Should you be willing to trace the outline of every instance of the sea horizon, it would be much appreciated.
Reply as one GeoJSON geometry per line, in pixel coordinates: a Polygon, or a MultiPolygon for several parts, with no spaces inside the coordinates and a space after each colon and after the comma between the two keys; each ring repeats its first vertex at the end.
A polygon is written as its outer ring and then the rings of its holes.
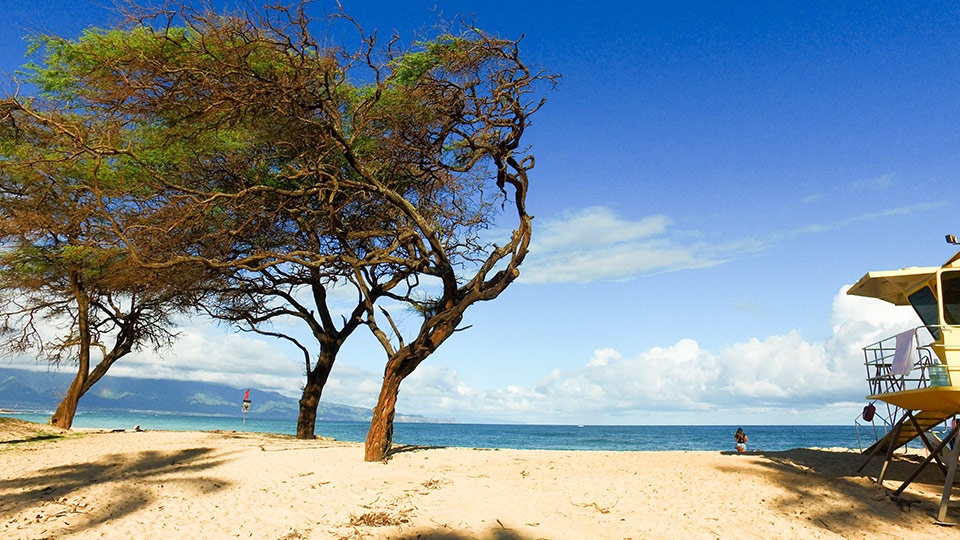
{"type": "MultiPolygon", "coordinates": [[[[396,422],[394,436],[395,445],[505,449],[623,451],[724,451],[734,449],[733,433],[741,426],[749,436],[748,451],[780,451],[798,448],[839,448],[860,450],[872,444],[883,432],[879,427],[847,425],[646,425],[558,424],[504,424],[441,422],[396,422]]],[[[219,431],[256,432],[292,435],[296,434],[296,419],[260,418],[253,415],[212,415],[147,411],[81,411],[76,414],[73,427],[83,429],[172,431],[219,431]]],[[[370,424],[364,421],[317,421],[315,432],[317,436],[349,442],[363,443],[370,424]]],[[[0,415],[40,423],[48,423],[51,412],[45,411],[4,410],[0,415]]]]}

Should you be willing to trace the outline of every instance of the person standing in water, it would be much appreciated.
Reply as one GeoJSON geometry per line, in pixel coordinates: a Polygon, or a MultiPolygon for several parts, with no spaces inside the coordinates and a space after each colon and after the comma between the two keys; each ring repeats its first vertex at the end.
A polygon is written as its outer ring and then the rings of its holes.
{"type": "Polygon", "coordinates": [[[735,446],[738,453],[742,453],[746,451],[746,445],[748,438],[741,428],[738,428],[735,434],[735,446]]]}

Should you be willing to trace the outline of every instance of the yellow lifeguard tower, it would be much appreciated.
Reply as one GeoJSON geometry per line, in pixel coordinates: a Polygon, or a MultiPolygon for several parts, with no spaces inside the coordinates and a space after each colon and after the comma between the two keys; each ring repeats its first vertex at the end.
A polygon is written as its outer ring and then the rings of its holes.
{"type": "MultiPolygon", "coordinates": [[[[864,451],[868,456],[861,469],[876,455],[885,454],[885,461],[876,482],[881,483],[895,451],[918,437],[930,454],[894,493],[898,497],[928,464],[935,462],[946,475],[938,518],[938,522],[946,524],[946,516],[960,456],[960,438],[954,417],[960,413],[960,251],[940,267],[915,267],[892,271],[869,272],[850,288],[848,294],[881,299],[896,305],[912,306],[923,324],[865,347],[864,352],[870,394],[867,399],[887,403],[889,431],[873,445],[864,451]],[[951,425],[944,438],[936,437],[930,430],[942,424],[951,425]]],[[[948,236],[947,242],[957,244],[956,237],[948,236]]]]}

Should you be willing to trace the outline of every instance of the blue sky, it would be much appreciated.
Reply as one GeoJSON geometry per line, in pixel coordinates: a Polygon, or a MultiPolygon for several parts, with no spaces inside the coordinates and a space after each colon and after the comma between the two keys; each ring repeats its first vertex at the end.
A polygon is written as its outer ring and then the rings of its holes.
{"type": "MultiPolygon", "coordinates": [[[[960,231],[956,216],[960,166],[960,6],[950,2],[739,2],[465,2],[445,1],[367,2],[343,0],[344,9],[383,38],[396,31],[408,43],[444,18],[465,15],[486,31],[522,40],[521,51],[527,62],[563,76],[526,134],[536,159],[528,205],[536,217],[534,241],[520,279],[495,301],[471,308],[464,323],[473,327],[454,336],[404,384],[398,407],[402,411],[462,420],[634,424],[850,423],[865,403],[861,346],[919,323],[911,312],[866,299],[848,297],[842,292],[867,271],[941,264],[956,252],[942,237],[960,231]]],[[[277,343],[236,335],[199,322],[185,326],[182,340],[161,359],[145,353],[115,365],[116,375],[189,377],[298,393],[301,382],[298,356],[277,343]]],[[[23,33],[42,30],[74,38],[87,25],[109,25],[115,18],[102,2],[0,1],[0,72],[9,75],[24,58],[23,33]]],[[[374,404],[384,357],[367,336],[355,336],[341,355],[323,399],[362,406],[374,404]]],[[[308,8],[315,17],[333,9],[333,2],[317,1],[308,8]]]]}

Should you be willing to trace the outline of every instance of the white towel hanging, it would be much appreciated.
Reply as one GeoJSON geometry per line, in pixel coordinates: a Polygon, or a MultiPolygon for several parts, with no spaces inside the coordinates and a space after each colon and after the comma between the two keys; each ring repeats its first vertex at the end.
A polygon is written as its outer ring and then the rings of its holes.
{"type": "Polygon", "coordinates": [[[896,335],[896,346],[894,358],[891,368],[891,375],[908,375],[913,368],[913,354],[916,348],[916,335],[912,329],[896,335]]]}

